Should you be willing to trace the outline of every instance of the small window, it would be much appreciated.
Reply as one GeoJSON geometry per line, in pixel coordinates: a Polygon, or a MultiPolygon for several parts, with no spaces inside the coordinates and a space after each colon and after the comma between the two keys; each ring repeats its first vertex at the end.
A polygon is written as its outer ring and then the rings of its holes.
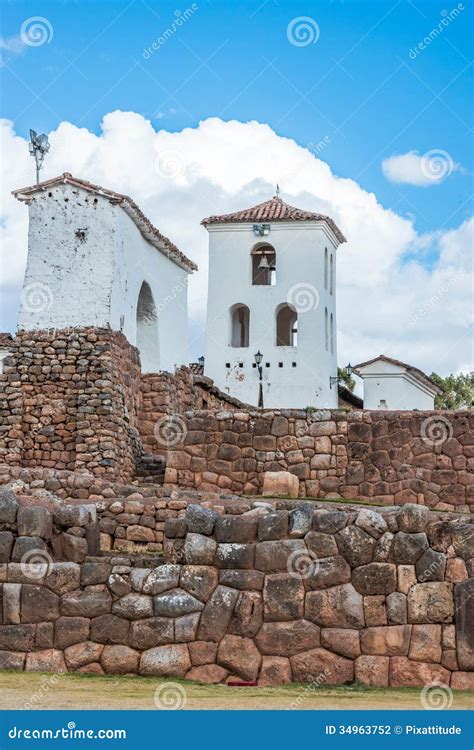
{"type": "Polygon", "coordinates": [[[277,310],[276,321],[276,346],[287,346],[296,347],[297,345],[298,320],[296,310],[292,307],[290,305],[284,304],[277,310]]]}
{"type": "Polygon", "coordinates": [[[334,353],[334,324],[333,315],[331,312],[330,319],[330,349],[332,356],[334,353]]]}
{"type": "Polygon", "coordinates": [[[265,362],[265,367],[269,368],[270,367],[270,363],[268,361],[266,364],[265,362]]]}
{"type": "Polygon", "coordinates": [[[292,362],[292,367],[296,367],[297,366],[296,362],[292,362]]]}
{"type": "Polygon", "coordinates": [[[279,368],[282,368],[283,366],[283,362],[279,362],[278,365],[279,368]]]}
{"type": "Polygon", "coordinates": [[[250,313],[249,309],[246,305],[236,304],[230,308],[231,318],[231,347],[243,348],[249,346],[249,331],[250,313]]]}
{"type": "Polygon", "coordinates": [[[253,249],[251,254],[252,262],[252,285],[257,285],[274,286],[276,283],[276,253],[273,247],[267,244],[259,244],[253,249]]]}
{"type": "Polygon", "coordinates": [[[327,352],[329,349],[329,339],[328,318],[328,311],[326,307],[325,309],[325,316],[324,314],[325,319],[324,323],[325,327],[325,348],[327,352]]]}
{"type": "Polygon", "coordinates": [[[225,365],[226,368],[230,368],[230,364],[228,361],[225,365]]]}
{"type": "Polygon", "coordinates": [[[333,254],[331,254],[330,259],[330,294],[333,295],[334,289],[334,265],[333,254]]]}
{"type": "Polygon", "coordinates": [[[328,285],[328,251],[326,246],[324,256],[324,287],[327,291],[328,285]]]}

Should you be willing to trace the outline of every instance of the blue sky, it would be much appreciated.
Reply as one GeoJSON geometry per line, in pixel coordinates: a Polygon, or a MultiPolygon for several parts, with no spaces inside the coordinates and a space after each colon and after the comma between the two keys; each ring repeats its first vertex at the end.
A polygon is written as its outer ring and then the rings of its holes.
{"type": "Polygon", "coordinates": [[[28,212],[10,196],[13,189],[34,181],[33,163],[26,150],[29,127],[50,134],[53,147],[45,162],[45,179],[65,170],[134,197],[152,221],[200,266],[189,287],[191,356],[202,354],[207,288],[207,234],[199,224],[203,216],[239,209],[271,197],[276,181],[288,203],[329,214],[340,223],[349,240],[338,253],[338,345],[340,362],[366,360],[382,352],[430,371],[446,373],[472,368],[472,184],[473,166],[472,93],[473,3],[430,0],[336,0],[297,2],[267,0],[155,2],[151,0],[58,0],[54,2],[7,0],[1,6],[0,68],[3,118],[1,151],[6,165],[1,186],[3,207],[0,229],[5,261],[2,271],[3,329],[14,331],[26,258],[28,212]],[[171,152],[175,173],[165,174],[160,160],[171,152]]]}
{"type": "MultiPolygon", "coordinates": [[[[375,192],[382,205],[414,218],[419,232],[457,226],[469,215],[472,183],[472,69],[469,65],[473,23],[472,3],[465,1],[462,12],[413,60],[409,54],[457,3],[416,0],[412,2],[359,1],[295,2],[255,0],[232,2],[198,0],[196,10],[168,41],[145,60],[144,52],[176,19],[177,2],[110,0],[106,2],[56,1],[3,3],[3,35],[7,38],[17,36],[26,18],[40,15],[49,21],[54,32],[50,43],[15,54],[4,53],[7,65],[2,71],[3,116],[13,120],[18,133],[26,136],[29,126],[48,133],[64,119],[98,133],[103,115],[115,109],[134,110],[151,119],[155,127],[174,131],[193,126],[210,116],[267,122],[278,134],[292,138],[303,146],[330,137],[323,158],[337,175],[354,178],[364,189],[375,192]],[[431,149],[442,149],[462,168],[440,184],[426,187],[390,183],[381,172],[382,159],[414,150],[422,154],[431,149]],[[318,42],[301,47],[288,43],[287,28],[293,17],[308,16],[319,26],[318,42]]],[[[179,5],[181,13],[193,5],[187,0],[179,5]]]]}

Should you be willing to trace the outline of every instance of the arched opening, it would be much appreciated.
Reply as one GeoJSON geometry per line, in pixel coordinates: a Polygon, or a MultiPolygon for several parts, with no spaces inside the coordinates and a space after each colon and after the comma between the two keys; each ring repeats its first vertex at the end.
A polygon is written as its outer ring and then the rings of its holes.
{"type": "Polygon", "coordinates": [[[331,312],[330,319],[330,351],[333,356],[334,353],[334,322],[333,315],[331,312]]]}
{"type": "Polygon", "coordinates": [[[297,341],[298,319],[296,310],[290,305],[285,304],[277,308],[276,321],[276,346],[286,346],[297,347],[297,341]]]}
{"type": "Polygon", "coordinates": [[[158,326],[158,318],[151,288],[147,282],[143,282],[140,289],[137,305],[136,320],[137,325],[136,344],[139,349],[142,369],[143,372],[157,372],[159,369],[159,349],[158,326]]]}
{"type": "Polygon", "coordinates": [[[326,246],[324,256],[324,287],[327,291],[328,287],[328,251],[326,246]]]}
{"type": "Polygon", "coordinates": [[[276,251],[270,244],[260,244],[254,247],[251,254],[252,264],[252,285],[266,285],[274,286],[276,283],[276,251]]]}
{"type": "Polygon", "coordinates": [[[230,308],[231,318],[231,347],[243,348],[249,346],[249,335],[250,313],[249,309],[246,305],[240,304],[236,304],[230,308]]]}
{"type": "Polygon", "coordinates": [[[334,267],[333,254],[331,254],[330,259],[330,294],[333,295],[334,287],[334,267]]]}

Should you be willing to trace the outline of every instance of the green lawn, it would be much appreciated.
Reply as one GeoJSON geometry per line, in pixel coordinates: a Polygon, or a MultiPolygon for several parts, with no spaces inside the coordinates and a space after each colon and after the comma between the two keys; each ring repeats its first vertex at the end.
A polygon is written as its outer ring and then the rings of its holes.
{"type": "MultiPolygon", "coordinates": [[[[324,687],[313,688],[308,685],[294,685],[271,688],[229,687],[225,685],[202,685],[184,680],[147,677],[121,676],[94,676],[68,673],[63,675],[1,671],[0,676],[0,708],[5,709],[146,709],[155,710],[155,693],[161,686],[164,696],[169,688],[172,701],[174,695],[188,709],[346,709],[423,709],[420,700],[420,690],[416,688],[390,689],[365,688],[357,685],[330,688],[324,687]]],[[[473,707],[473,694],[463,691],[454,691],[451,709],[467,709],[473,707]]]]}

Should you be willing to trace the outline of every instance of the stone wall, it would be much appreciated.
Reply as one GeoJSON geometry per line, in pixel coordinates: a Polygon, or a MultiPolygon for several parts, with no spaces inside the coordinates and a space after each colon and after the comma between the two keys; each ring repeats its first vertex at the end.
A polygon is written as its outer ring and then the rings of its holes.
{"type": "Polygon", "coordinates": [[[140,396],[139,361],[136,350],[130,346],[122,334],[105,329],[90,328],[55,331],[19,332],[9,347],[12,354],[3,362],[3,372],[0,376],[0,460],[13,466],[36,467],[50,467],[80,471],[113,478],[128,478],[134,474],[136,459],[140,446],[135,421],[140,396]]]}
{"type": "Polygon", "coordinates": [[[300,496],[363,499],[386,505],[413,502],[440,509],[474,510],[474,414],[470,412],[449,412],[323,411],[283,411],[189,412],[182,417],[181,439],[169,447],[165,482],[183,487],[261,495],[264,473],[268,471],[288,471],[299,478],[300,496]]]}
{"type": "Polygon", "coordinates": [[[166,675],[208,682],[250,682],[262,685],[304,682],[323,685],[357,682],[375,686],[422,686],[437,681],[454,688],[473,689],[474,667],[472,617],[473,590],[472,526],[465,521],[441,521],[422,506],[407,505],[380,513],[364,509],[357,512],[315,510],[311,503],[300,503],[291,511],[271,512],[264,504],[239,516],[222,515],[201,506],[189,505],[183,518],[168,519],[165,527],[167,560],[156,567],[126,556],[88,557],[84,563],[56,562],[33,567],[13,561],[0,565],[2,602],[0,632],[0,668],[33,671],[71,671],[116,674],[166,675]]]}

